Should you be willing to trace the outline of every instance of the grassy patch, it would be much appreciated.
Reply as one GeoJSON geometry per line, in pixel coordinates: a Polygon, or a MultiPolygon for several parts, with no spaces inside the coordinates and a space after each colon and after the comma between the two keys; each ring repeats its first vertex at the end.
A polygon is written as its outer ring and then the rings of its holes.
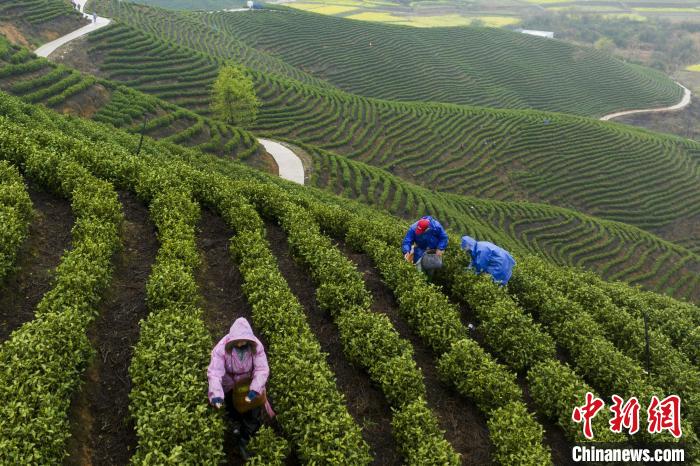
{"type": "Polygon", "coordinates": [[[417,16],[407,17],[407,18],[412,26],[423,27],[441,27],[462,26],[466,26],[472,23],[474,19],[455,14],[449,14],[451,15],[427,16],[417,16]]]}
{"type": "Polygon", "coordinates": [[[630,13],[617,13],[613,14],[606,14],[602,16],[609,19],[613,18],[618,19],[627,19],[635,21],[642,22],[647,21],[647,17],[638,14],[630,13]]]}
{"type": "Polygon", "coordinates": [[[329,15],[333,15],[345,13],[356,10],[356,6],[336,4],[307,3],[295,3],[289,3],[290,7],[302,10],[309,11],[316,13],[329,15]]]}
{"type": "Polygon", "coordinates": [[[385,12],[375,11],[377,12],[364,12],[348,16],[348,18],[366,21],[380,22],[396,24],[408,25],[416,27],[448,27],[467,26],[475,22],[480,21],[483,25],[491,27],[501,27],[518,23],[520,18],[501,16],[485,16],[467,17],[456,14],[416,16],[400,16],[385,12]]]}
{"type": "Polygon", "coordinates": [[[357,20],[377,22],[390,23],[394,23],[407,24],[408,22],[404,18],[396,16],[390,13],[384,12],[370,12],[368,11],[348,16],[347,18],[357,20]]]}
{"type": "Polygon", "coordinates": [[[634,11],[640,12],[663,13],[688,12],[693,13],[697,13],[699,12],[698,8],[684,8],[662,7],[634,7],[634,11]]]}
{"type": "Polygon", "coordinates": [[[480,16],[473,19],[478,20],[483,22],[485,26],[494,27],[501,27],[516,24],[520,22],[519,18],[504,16],[480,16]]]}

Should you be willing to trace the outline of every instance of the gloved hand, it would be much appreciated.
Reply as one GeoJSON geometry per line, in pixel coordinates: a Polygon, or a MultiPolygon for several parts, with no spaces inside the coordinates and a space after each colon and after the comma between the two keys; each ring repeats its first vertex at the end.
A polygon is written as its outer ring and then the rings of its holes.
{"type": "Polygon", "coordinates": [[[247,395],[246,397],[246,401],[248,402],[252,402],[258,395],[258,394],[256,391],[250,390],[247,395]]]}
{"type": "Polygon", "coordinates": [[[221,408],[225,400],[219,397],[216,397],[211,400],[212,407],[213,406],[217,409],[221,408]]]}

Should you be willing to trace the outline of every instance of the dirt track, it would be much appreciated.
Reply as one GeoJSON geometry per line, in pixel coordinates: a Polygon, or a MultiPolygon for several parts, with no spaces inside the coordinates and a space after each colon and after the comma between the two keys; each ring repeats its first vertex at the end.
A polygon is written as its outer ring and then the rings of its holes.
{"type": "Polygon", "coordinates": [[[73,399],[70,416],[73,436],[69,442],[68,450],[70,454],[67,464],[114,465],[127,464],[135,450],[137,439],[128,409],[131,384],[128,372],[134,347],[139,337],[139,321],[147,316],[148,312],[145,301],[146,282],[159,247],[154,226],[149,218],[148,210],[132,193],[120,192],[119,196],[124,210],[125,218],[122,235],[124,248],[115,258],[113,279],[100,308],[100,315],[87,333],[97,353],[95,359],[84,374],[85,386],[73,399]]]}
{"type": "Polygon", "coordinates": [[[19,252],[16,263],[17,270],[0,283],[0,342],[5,341],[11,333],[24,323],[33,320],[36,307],[45,293],[49,291],[53,282],[53,272],[64,252],[70,248],[71,230],[74,220],[69,201],[42,190],[35,184],[28,180],[28,191],[34,206],[35,215],[30,224],[29,235],[19,252]]]}

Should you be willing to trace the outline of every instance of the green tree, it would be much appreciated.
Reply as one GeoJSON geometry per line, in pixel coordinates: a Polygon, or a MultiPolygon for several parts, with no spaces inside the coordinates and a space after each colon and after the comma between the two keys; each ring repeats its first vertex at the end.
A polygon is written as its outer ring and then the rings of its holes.
{"type": "Polygon", "coordinates": [[[217,78],[212,87],[211,109],[215,117],[227,123],[238,126],[249,126],[255,122],[260,104],[255,92],[252,80],[243,68],[235,65],[227,65],[222,67],[217,78]]]}
{"type": "Polygon", "coordinates": [[[594,46],[595,48],[606,52],[612,54],[615,50],[615,45],[614,41],[607,37],[601,37],[595,42],[594,46]]]}

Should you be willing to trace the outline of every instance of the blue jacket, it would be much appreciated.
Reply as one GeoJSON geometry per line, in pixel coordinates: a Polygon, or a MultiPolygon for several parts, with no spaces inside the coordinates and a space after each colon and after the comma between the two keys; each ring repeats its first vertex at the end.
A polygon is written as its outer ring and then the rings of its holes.
{"type": "Polygon", "coordinates": [[[494,282],[504,285],[508,282],[512,275],[512,270],[515,265],[515,261],[509,252],[494,244],[486,241],[478,241],[468,236],[462,236],[461,248],[471,255],[472,265],[477,274],[484,272],[489,273],[492,277],[494,282]]]}
{"type": "Polygon", "coordinates": [[[415,242],[413,262],[417,262],[422,257],[427,249],[436,249],[445,250],[448,244],[448,236],[441,224],[430,216],[423,217],[429,220],[430,224],[429,228],[421,235],[416,235],[417,222],[411,225],[406,234],[402,244],[402,248],[403,254],[410,252],[412,246],[415,242]]]}

